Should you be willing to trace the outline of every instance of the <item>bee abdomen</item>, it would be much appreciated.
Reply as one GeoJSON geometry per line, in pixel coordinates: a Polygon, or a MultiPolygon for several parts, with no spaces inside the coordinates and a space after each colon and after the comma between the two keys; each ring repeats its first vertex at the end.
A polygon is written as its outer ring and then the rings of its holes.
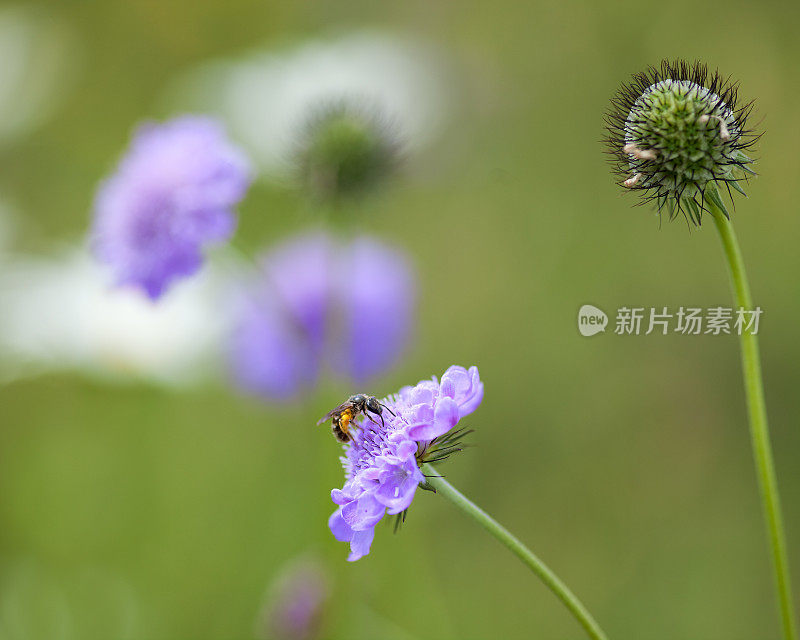
{"type": "Polygon", "coordinates": [[[334,423],[332,426],[332,431],[337,440],[343,443],[349,442],[350,438],[348,434],[342,430],[338,424],[334,423]]]}

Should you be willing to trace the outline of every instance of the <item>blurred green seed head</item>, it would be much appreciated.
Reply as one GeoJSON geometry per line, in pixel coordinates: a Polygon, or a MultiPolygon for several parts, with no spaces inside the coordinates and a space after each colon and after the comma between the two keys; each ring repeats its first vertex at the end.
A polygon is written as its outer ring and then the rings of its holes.
{"type": "Polygon", "coordinates": [[[612,109],[607,115],[608,135],[606,141],[622,186],[641,194],[644,202],[655,201],[660,212],[666,206],[671,218],[681,211],[699,226],[707,188],[721,185],[744,193],[739,183],[752,171],[749,166],[752,161],[744,152],[758,138],[745,127],[752,104],[737,106],[737,86],[716,73],[709,74],[706,66],[700,63],[671,62],[664,61],[659,68],[652,67],[647,71],[634,76],[632,82],[623,86],[612,101],[612,109]]]}
{"type": "Polygon", "coordinates": [[[309,121],[298,152],[298,163],[303,184],[316,198],[333,199],[365,191],[385,179],[397,165],[398,145],[392,134],[391,128],[377,112],[344,103],[340,103],[320,109],[309,121]]]}

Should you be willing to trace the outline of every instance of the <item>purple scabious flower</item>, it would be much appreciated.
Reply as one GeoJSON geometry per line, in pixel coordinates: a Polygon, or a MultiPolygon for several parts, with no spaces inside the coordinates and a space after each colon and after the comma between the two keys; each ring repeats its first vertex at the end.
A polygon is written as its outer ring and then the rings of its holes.
{"type": "Polygon", "coordinates": [[[243,153],[229,142],[221,126],[214,120],[202,117],[184,116],[162,124],[147,124],[137,129],[128,152],[119,164],[115,173],[102,184],[96,198],[91,241],[95,255],[113,269],[117,285],[140,287],[151,299],[158,299],[174,280],[194,274],[202,265],[202,249],[207,245],[227,240],[236,228],[236,218],[232,209],[243,198],[251,181],[249,165],[243,153]]]}
{"type": "Polygon", "coordinates": [[[372,238],[362,236],[354,239],[340,257],[337,272],[338,300],[344,303],[338,311],[341,332],[334,344],[330,360],[333,369],[346,374],[356,383],[361,384],[390,368],[409,338],[415,299],[414,279],[407,259],[397,251],[372,238]]]}
{"type": "Polygon", "coordinates": [[[321,368],[333,279],[330,267],[333,257],[333,244],[325,234],[309,234],[292,239],[263,257],[257,279],[238,294],[233,313],[235,319],[229,346],[229,355],[234,383],[246,391],[272,399],[284,400],[315,384],[321,368]]]}
{"type": "Polygon", "coordinates": [[[261,258],[257,278],[241,292],[234,309],[234,324],[229,347],[229,356],[234,382],[244,390],[272,399],[289,399],[315,384],[322,369],[327,367],[359,384],[385,371],[396,362],[408,341],[415,297],[414,277],[407,258],[397,250],[371,238],[362,236],[343,241],[321,231],[293,237],[261,258]]]}
{"type": "Polygon", "coordinates": [[[401,389],[398,393],[384,398],[383,425],[362,417],[351,431],[351,441],[344,446],[345,454],[342,459],[346,480],[342,489],[332,489],[332,500],[338,507],[328,521],[335,539],[350,543],[349,561],[355,561],[368,554],[374,537],[374,526],[387,514],[392,515],[404,513],[412,503],[417,487],[425,480],[420,468],[421,463],[441,459],[456,449],[450,446],[458,436],[448,438],[460,420],[478,407],[483,397],[483,386],[476,366],[465,368],[454,365],[447,369],[439,381],[435,377],[401,389]]]}

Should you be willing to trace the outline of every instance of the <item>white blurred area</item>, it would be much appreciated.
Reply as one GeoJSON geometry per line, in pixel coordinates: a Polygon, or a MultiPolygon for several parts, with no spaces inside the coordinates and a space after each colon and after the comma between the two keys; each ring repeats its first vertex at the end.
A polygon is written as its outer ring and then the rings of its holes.
{"type": "Polygon", "coordinates": [[[25,5],[7,5],[0,8],[0,144],[28,132],[46,120],[56,109],[65,95],[77,66],[76,40],[66,26],[55,22],[51,16],[25,5]]]}
{"type": "Polygon", "coordinates": [[[195,111],[215,114],[226,122],[232,137],[245,146],[266,173],[284,176],[291,167],[293,149],[310,115],[321,106],[342,100],[349,100],[378,110],[398,135],[404,152],[411,153],[431,142],[443,124],[450,97],[447,91],[446,73],[441,54],[427,45],[389,32],[363,31],[329,39],[306,41],[280,50],[270,49],[255,50],[239,58],[206,63],[177,81],[167,92],[166,103],[171,111],[195,111]]]}
{"type": "Polygon", "coordinates": [[[218,374],[217,360],[227,321],[220,301],[224,299],[226,276],[207,263],[199,274],[176,285],[157,303],[153,303],[137,290],[110,287],[108,271],[82,249],[68,249],[51,258],[16,256],[0,252],[0,381],[54,371],[71,370],[114,381],[146,380],[154,383],[181,386],[197,383],[218,374]]]}

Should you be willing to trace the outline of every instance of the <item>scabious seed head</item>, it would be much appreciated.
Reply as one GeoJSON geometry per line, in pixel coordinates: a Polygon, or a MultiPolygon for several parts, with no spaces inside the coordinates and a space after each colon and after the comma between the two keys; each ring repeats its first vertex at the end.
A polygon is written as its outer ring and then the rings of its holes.
{"type": "Polygon", "coordinates": [[[346,102],[338,102],[323,107],[315,112],[308,121],[297,152],[297,163],[302,184],[317,198],[328,199],[364,191],[387,177],[397,165],[399,146],[390,123],[378,111],[346,102]]]}
{"type": "Polygon", "coordinates": [[[476,367],[465,368],[453,365],[439,379],[435,377],[404,388],[381,401],[386,406],[378,422],[362,417],[351,431],[352,440],[344,446],[345,454],[342,458],[346,479],[343,489],[334,489],[330,495],[338,508],[329,518],[329,526],[336,539],[350,543],[351,552],[348,559],[354,561],[368,554],[374,537],[374,527],[386,514],[401,515],[411,506],[417,487],[426,485],[419,464],[439,461],[460,450],[459,441],[465,431],[454,429],[461,419],[475,410],[481,404],[484,389],[476,367]]]}
{"type": "Polygon", "coordinates": [[[720,184],[744,193],[740,184],[750,172],[751,158],[745,153],[759,137],[746,127],[753,103],[740,105],[738,101],[738,85],[716,72],[710,73],[704,63],[664,60],[660,65],[634,75],[630,83],[623,85],[612,100],[612,106],[606,117],[608,135],[605,140],[621,185],[640,194],[643,202],[655,202],[660,212],[666,207],[671,219],[680,212],[699,225],[704,207],[706,190],[720,184]]]}

